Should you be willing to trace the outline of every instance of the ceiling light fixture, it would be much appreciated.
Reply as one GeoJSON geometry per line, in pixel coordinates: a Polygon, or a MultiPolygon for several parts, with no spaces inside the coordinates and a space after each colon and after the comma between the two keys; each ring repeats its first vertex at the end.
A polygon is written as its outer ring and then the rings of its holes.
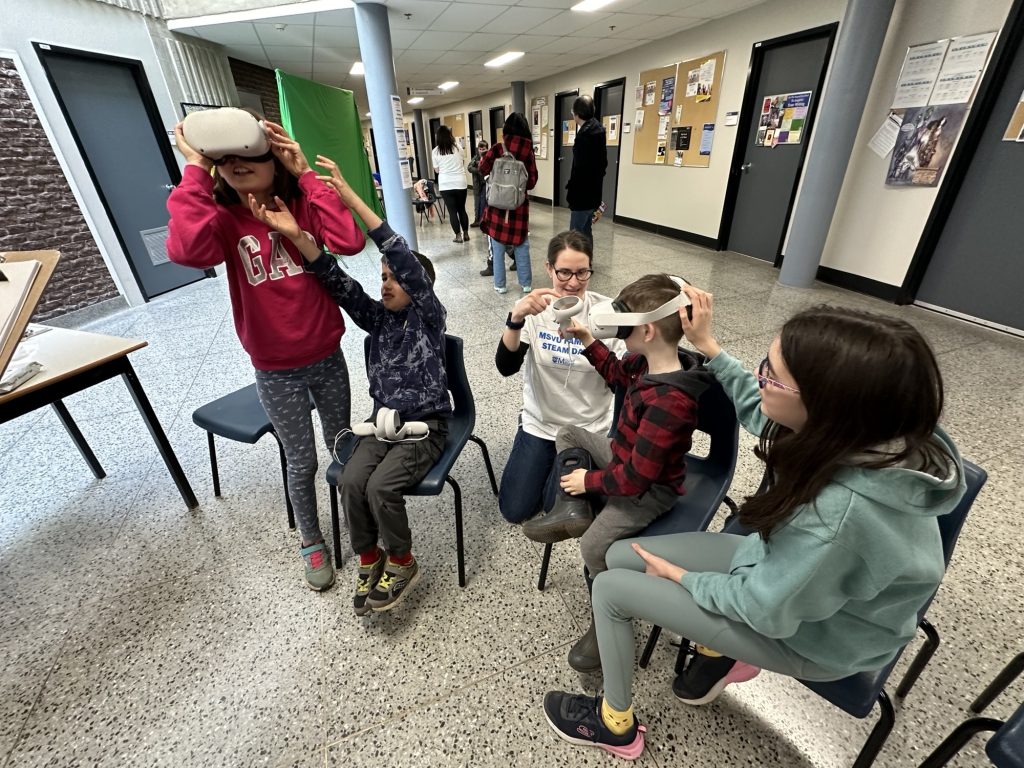
{"type": "Polygon", "coordinates": [[[167,29],[174,30],[228,23],[260,21],[293,15],[355,8],[352,0],[312,0],[308,2],[293,2],[250,10],[221,13],[167,20],[167,29]]]}
{"type": "Polygon", "coordinates": [[[416,96],[407,100],[407,103],[414,105],[423,102],[424,98],[416,96]]]}
{"type": "Polygon", "coordinates": [[[509,51],[485,63],[485,66],[490,67],[500,67],[523,56],[524,52],[519,52],[509,51]]]}
{"type": "Polygon", "coordinates": [[[446,91],[456,87],[459,85],[459,81],[447,81],[438,85],[441,90],[446,91]]]}
{"type": "Polygon", "coordinates": [[[353,63],[353,64],[349,72],[350,75],[354,75],[361,76],[365,74],[363,64],[360,60],[353,63]]]}
{"type": "Polygon", "coordinates": [[[583,0],[570,8],[569,10],[581,12],[591,12],[596,11],[610,4],[614,0],[583,0]]]}

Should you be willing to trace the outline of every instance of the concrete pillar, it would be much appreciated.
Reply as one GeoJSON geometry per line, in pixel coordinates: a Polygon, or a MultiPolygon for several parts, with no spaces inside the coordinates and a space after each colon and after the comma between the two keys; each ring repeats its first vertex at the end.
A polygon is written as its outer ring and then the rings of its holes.
{"type": "Polygon", "coordinates": [[[517,112],[526,116],[525,85],[525,81],[514,81],[511,83],[512,89],[512,100],[513,112],[517,112]]]}
{"type": "Polygon", "coordinates": [[[415,109],[413,114],[416,149],[416,156],[417,168],[421,178],[430,178],[429,170],[427,162],[427,158],[429,154],[427,145],[425,139],[425,118],[422,109],[415,109]]]}
{"type": "Polygon", "coordinates": [[[391,97],[398,94],[392,49],[387,7],[377,3],[358,3],[354,9],[360,51],[365,73],[364,77],[373,127],[385,204],[389,222],[394,230],[405,238],[413,249],[418,249],[417,234],[410,190],[402,187],[402,176],[391,97]]]}
{"type": "Polygon", "coordinates": [[[859,126],[859,120],[850,117],[862,115],[896,0],[849,0],[840,28],[827,86],[819,104],[811,149],[808,153],[801,190],[793,216],[789,239],[779,277],[780,284],[807,288],[814,282],[859,126]]]}

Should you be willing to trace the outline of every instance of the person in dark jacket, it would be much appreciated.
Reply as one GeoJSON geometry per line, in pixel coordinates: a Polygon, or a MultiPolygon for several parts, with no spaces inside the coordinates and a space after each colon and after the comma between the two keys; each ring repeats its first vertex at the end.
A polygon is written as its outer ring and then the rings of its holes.
{"type": "Polygon", "coordinates": [[[594,211],[601,205],[603,194],[603,181],[607,166],[606,137],[604,126],[596,119],[594,100],[590,95],[582,95],[573,102],[572,112],[578,127],[573,148],[573,161],[570,177],[567,186],[567,202],[570,209],[570,229],[579,231],[592,238],[592,223],[594,211]]]}
{"type": "Polygon", "coordinates": [[[381,408],[397,410],[403,423],[414,420],[425,422],[430,430],[424,438],[388,441],[371,436],[361,437],[346,464],[340,483],[340,494],[348,524],[352,550],[360,557],[353,604],[356,615],[388,610],[401,601],[418,580],[421,572],[412,552],[412,539],[403,492],[421,481],[442,453],[452,412],[444,361],[446,311],[433,289],[433,268],[428,259],[412,251],[403,237],[393,232],[350,188],[332,161],[319,157],[318,164],[330,170],[332,175],[319,177],[335,188],[342,200],[367,226],[369,235],[381,251],[381,300],[375,300],[329,255],[324,255],[315,248],[303,252],[308,268],[335,301],[370,338],[366,372],[374,405],[373,420],[381,408]]]}
{"type": "Polygon", "coordinates": [[[474,220],[469,226],[479,228],[486,202],[486,180],[479,170],[479,161],[488,148],[488,144],[485,140],[480,140],[477,145],[477,151],[474,155],[468,167],[473,180],[475,207],[475,216],[474,220]]]}
{"type": "MultiPolygon", "coordinates": [[[[514,210],[505,210],[487,206],[484,211],[481,227],[482,232],[491,238],[491,263],[489,267],[493,273],[495,291],[500,294],[507,293],[504,259],[505,246],[513,246],[518,280],[524,294],[532,292],[532,272],[529,249],[529,196],[514,210]]],[[[528,176],[526,186],[527,192],[535,187],[538,177],[529,124],[521,113],[511,113],[503,125],[503,142],[495,145],[480,158],[479,169],[484,176],[489,176],[495,160],[503,155],[506,150],[525,165],[528,176]]]]}

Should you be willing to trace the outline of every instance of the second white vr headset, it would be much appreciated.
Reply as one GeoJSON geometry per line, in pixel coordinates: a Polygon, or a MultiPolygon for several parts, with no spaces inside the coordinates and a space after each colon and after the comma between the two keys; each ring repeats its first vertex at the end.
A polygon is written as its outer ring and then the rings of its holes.
{"type": "Polygon", "coordinates": [[[680,288],[679,294],[654,310],[644,313],[633,312],[630,307],[618,299],[602,302],[594,306],[590,314],[590,329],[593,336],[598,339],[607,339],[614,338],[625,339],[629,337],[635,327],[660,320],[678,312],[679,308],[684,306],[689,307],[691,303],[688,297],[682,291],[682,287],[688,284],[682,278],[675,276],[670,277],[680,288]]]}
{"type": "Polygon", "coordinates": [[[429,428],[426,423],[417,421],[410,421],[402,423],[400,415],[396,410],[384,407],[380,407],[377,414],[376,422],[367,422],[352,424],[351,432],[359,436],[373,436],[382,441],[393,442],[421,439],[429,433],[429,428]]]}

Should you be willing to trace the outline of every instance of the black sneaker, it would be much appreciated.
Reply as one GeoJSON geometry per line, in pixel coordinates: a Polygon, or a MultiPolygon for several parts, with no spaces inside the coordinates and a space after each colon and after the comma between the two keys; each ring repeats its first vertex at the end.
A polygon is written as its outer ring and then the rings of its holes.
{"type": "Polygon", "coordinates": [[[414,558],[408,566],[399,565],[388,558],[385,564],[383,575],[367,598],[367,604],[375,611],[385,611],[394,607],[402,601],[408,592],[418,581],[420,577],[420,571],[418,563],[414,558]]]}
{"type": "Polygon", "coordinates": [[[635,761],[643,752],[645,727],[635,721],[627,733],[620,736],[611,733],[604,724],[600,714],[602,698],[557,691],[552,691],[545,694],[544,705],[545,716],[549,724],[559,737],[572,744],[598,747],[616,756],[635,761]]]}
{"type": "Polygon", "coordinates": [[[353,599],[353,603],[355,615],[362,616],[370,612],[371,608],[367,603],[367,599],[371,592],[375,589],[383,574],[385,558],[384,553],[379,553],[377,561],[367,566],[359,565],[357,581],[353,599]]]}
{"type": "Polygon", "coordinates": [[[694,706],[710,703],[718,697],[730,683],[747,681],[759,675],[760,668],[723,656],[714,657],[695,652],[690,657],[689,663],[683,672],[674,679],[672,689],[675,696],[685,703],[694,706]]]}

